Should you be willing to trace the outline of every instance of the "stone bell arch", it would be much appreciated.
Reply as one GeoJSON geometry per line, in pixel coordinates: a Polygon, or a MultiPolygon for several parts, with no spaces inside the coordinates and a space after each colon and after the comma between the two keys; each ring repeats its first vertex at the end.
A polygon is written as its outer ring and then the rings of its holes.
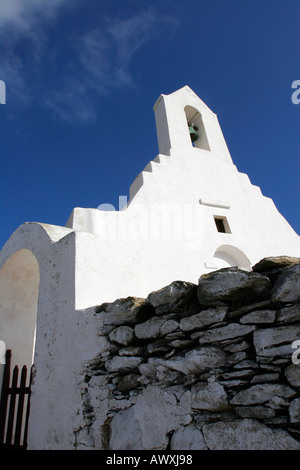
{"type": "Polygon", "coordinates": [[[210,148],[208,140],[201,113],[194,106],[187,105],[184,109],[186,117],[187,122],[187,126],[190,134],[192,145],[196,148],[205,150],[210,151],[210,148]]]}
{"type": "Polygon", "coordinates": [[[166,155],[182,155],[191,150],[191,137],[189,131],[189,121],[193,121],[199,132],[199,138],[195,143],[194,147],[197,149],[205,150],[224,161],[233,163],[216,114],[187,86],[186,86],[169,95],[161,94],[154,106],[155,118],[156,123],[159,153],[166,155]]]}

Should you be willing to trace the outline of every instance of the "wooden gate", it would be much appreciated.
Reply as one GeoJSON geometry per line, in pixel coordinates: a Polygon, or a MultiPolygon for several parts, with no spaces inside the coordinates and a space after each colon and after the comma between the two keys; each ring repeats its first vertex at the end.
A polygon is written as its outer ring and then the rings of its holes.
{"type": "Polygon", "coordinates": [[[11,350],[6,350],[6,361],[3,378],[0,406],[0,449],[15,450],[26,450],[27,446],[27,434],[29,414],[32,373],[32,367],[31,369],[29,379],[27,377],[27,368],[24,364],[22,368],[20,380],[18,380],[19,376],[19,367],[15,365],[13,372],[11,381],[11,358],[12,354],[11,350]]]}

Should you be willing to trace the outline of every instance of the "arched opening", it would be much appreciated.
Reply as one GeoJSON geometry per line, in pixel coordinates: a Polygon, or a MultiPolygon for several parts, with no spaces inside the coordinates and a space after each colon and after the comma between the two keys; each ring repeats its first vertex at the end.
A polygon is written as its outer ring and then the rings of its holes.
{"type": "Polygon", "coordinates": [[[40,278],[38,262],[32,252],[26,249],[21,249],[9,258],[0,270],[0,338],[1,344],[5,343],[5,349],[12,349],[12,366],[17,365],[25,365],[28,367],[32,366],[34,353],[39,286],[40,278]]]}
{"type": "Polygon", "coordinates": [[[232,267],[236,266],[242,269],[251,270],[251,265],[250,261],[247,257],[242,251],[235,247],[230,245],[222,245],[215,252],[213,261],[218,270],[225,267],[232,267]]]}
{"type": "Polygon", "coordinates": [[[192,145],[197,148],[206,150],[210,151],[210,147],[208,141],[206,133],[201,114],[200,113],[197,109],[191,106],[186,106],[184,110],[186,115],[187,123],[187,128],[189,128],[191,124],[193,128],[193,126],[194,126],[199,137],[192,145]]]}

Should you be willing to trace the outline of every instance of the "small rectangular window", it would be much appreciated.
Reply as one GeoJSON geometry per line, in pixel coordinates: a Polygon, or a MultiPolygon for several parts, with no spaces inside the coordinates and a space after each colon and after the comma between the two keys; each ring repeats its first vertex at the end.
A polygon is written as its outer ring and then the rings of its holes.
{"type": "Polygon", "coordinates": [[[217,228],[218,232],[223,233],[231,233],[231,231],[228,223],[226,217],[222,217],[214,216],[215,223],[217,228]]]}

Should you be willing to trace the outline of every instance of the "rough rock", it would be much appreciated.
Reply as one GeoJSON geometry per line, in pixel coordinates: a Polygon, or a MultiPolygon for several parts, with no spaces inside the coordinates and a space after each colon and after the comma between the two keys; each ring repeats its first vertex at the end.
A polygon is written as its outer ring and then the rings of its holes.
{"type": "Polygon", "coordinates": [[[148,354],[152,355],[153,354],[168,352],[169,351],[169,347],[164,340],[158,340],[147,344],[146,349],[148,354]]]}
{"type": "Polygon", "coordinates": [[[197,286],[192,283],[180,281],[173,281],[170,285],[149,294],[146,300],[149,303],[154,307],[157,315],[163,314],[167,312],[182,312],[186,306],[187,306],[193,301],[196,296],[196,292],[197,286]]]}
{"type": "Polygon", "coordinates": [[[300,398],[296,398],[295,400],[291,401],[290,406],[289,404],[289,409],[290,423],[300,423],[300,398]]]}
{"type": "Polygon", "coordinates": [[[119,349],[119,356],[138,356],[142,354],[143,350],[143,348],[138,346],[129,346],[127,347],[126,347],[119,349]]]}
{"type": "Polygon", "coordinates": [[[181,356],[174,356],[170,359],[154,358],[150,358],[148,361],[149,364],[163,365],[168,368],[172,369],[187,375],[192,374],[199,374],[215,367],[220,367],[223,365],[227,364],[227,356],[223,349],[212,346],[205,346],[203,347],[198,347],[187,352],[181,356]]]}
{"type": "Polygon", "coordinates": [[[231,341],[228,345],[224,346],[224,349],[227,351],[234,353],[242,351],[248,349],[250,346],[250,342],[243,339],[237,338],[237,340],[235,340],[231,341]]]}
{"type": "Polygon", "coordinates": [[[270,299],[266,299],[261,301],[242,306],[242,307],[235,308],[227,313],[227,319],[229,320],[241,317],[246,314],[253,311],[266,309],[272,306],[272,303],[270,299]]]}
{"type": "Polygon", "coordinates": [[[249,419],[243,419],[239,421],[210,423],[204,426],[202,430],[206,444],[210,450],[300,450],[300,443],[293,439],[286,431],[271,429],[255,420],[249,419]]]}
{"type": "Polygon", "coordinates": [[[202,432],[196,427],[194,423],[188,425],[180,428],[173,433],[170,443],[170,450],[208,450],[204,440],[202,432]]]}
{"type": "Polygon", "coordinates": [[[176,371],[171,370],[163,366],[158,366],[156,370],[155,376],[157,380],[158,381],[166,385],[170,384],[174,384],[181,383],[184,381],[180,378],[182,377],[180,373],[176,371]]]}
{"type": "Polygon", "coordinates": [[[276,319],[277,323],[290,323],[299,322],[300,316],[300,304],[296,304],[291,306],[279,309],[277,313],[276,319]]]}
{"type": "Polygon", "coordinates": [[[142,358],[133,356],[124,356],[120,357],[116,356],[111,359],[105,362],[105,366],[108,372],[112,372],[127,373],[136,368],[142,362],[142,358]]]}
{"type": "Polygon", "coordinates": [[[135,326],[135,334],[137,338],[142,339],[158,338],[159,337],[167,334],[177,329],[179,323],[165,316],[162,317],[153,317],[143,323],[139,324],[135,326]]]}
{"type": "Polygon", "coordinates": [[[293,341],[300,338],[300,326],[294,326],[282,326],[275,328],[265,328],[258,330],[254,332],[254,344],[257,356],[273,357],[277,356],[291,356],[293,351],[291,347],[293,341]]]}
{"type": "Polygon", "coordinates": [[[266,275],[252,272],[247,272],[235,267],[231,268],[223,268],[209,274],[202,275],[199,280],[197,293],[200,304],[205,305],[216,305],[221,303],[225,303],[231,305],[241,305],[264,299],[268,294],[270,286],[270,281],[266,275]]]}
{"type": "Polygon", "coordinates": [[[216,382],[206,384],[204,383],[199,383],[191,387],[191,407],[195,409],[204,410],[216,411],[223,410],[228,408],[228,398],[223,386],[216,382]]]}
{"type": "Polygon", "coordinates": [[[255,330],[255,326],[249,326],[232,323],[228,325],[217,328],[214,328],[200,333],[199,339],[199,343],[202,344],[215,342],[222,341],[239,337],[247,335],[255,330]]]}
{"type": "Polygon", "coordinates": [[[189,411],[190,392],[183,393],[181,397],[176,396],[172,391],[163,391],[156,387],[150,386],[138,397],[135,404],[115,415],[111,423],[111,430],[110,449],[115,450],[125,449],[128,450],[166,449],[169,442],[168,435],[171,431],[191,422],[191,418],[189,411]]]}
{"type": "Polygon", "coordinates": [[[236,370],[232,372],[226,373],[222,373],[221,375],[223,380],[233,379],[243,377],[247,377],[252,376],[256,373],[253,370],[249,369],[243,369],[239,370],[236,370]]]}
{"type": "Polygon", "coordinates": [[[236,407],[235,409],[238,415],[242,418],[255,418],[259,419],[272,418],[275,416],[275,410],[268,408],[264,406],[255,406],[247,407],[249,406],[245,406],[243,407],[236,407]]]}
{"type": "Polygon", "coordinates": [[[268,384],[255,385],[247,389],[242,390],[235,395],[230,401],[231,404],[240,405],[249,405],[262,404],[269,401],[275,396],[283,398],[287,398],[291,397],[295,395],[295,391],[286,385],[276,384],[268,384]]]}
{"type": "Polygon", "coordinates": [[[300,302],[300,264],[295,264],[294,266],[283,269],[276,280],[275,284],[272,290],[272,301],[277,302],[300,302]]]}
{"type": "Polygon", "coordinates": [[[129,345],[132,341],[134,336],[134,332],[133,329],[128,326],[122,326],[115,328],[109,335],[109,339],[114,342],[125,345],[129,345]]]}
{"type": "Polygon", "coordinates": [[[120,410],[113,418],[110,424],[109,431],[109,450],[118,450],[122,449],[131,450],[137,450],[144,449],[142,438],[142,433],[140,423],[136,418],[132,407],[124,410],[120,410]],[[126,426],[124,425],[126,422],[126,426]]]}
{"type": "Polygon", "coordinates": [[[294,387],[300,387],[300,364],[291,364],[285,369],[284,373],[289,383],[294,387]]]}
{"type": "Polygon", "coordinates": [[[130,391],[139,387],[140,385],[139,379],[139,375],[137,374],[132,373],[121,377],[117,384],[117,386],[118,390],[124,393],[128,393],[130,391]]]}
{"type": "Polygon", "coordinates": [[[254,384],[270,382],[275,382],[279,381],[279,373],[275,373],[275,372],[273,373],[269,373],[256,375],[251,379],[251,383],[254,384]]]}
{"type": "Polygon", "coordinates": [[[296,264],[299,264],[300,261],[299,258],[292,257],[286,256],[279,256],[277,257],[267,257],[263,259],[254,265],[252,269],[255,272],[268,272],[272,270],[282,268],[296,264]]]}
{"type": "Polygon", "coordinates": [[[212,346],[208,346],[196,348],[186,353],[184,359],[184,367],[183,369],[186,374],[194,374],[201,373],[209,369],[212,369],[216,367],[220,367],[227,364],[227,358],[226,353],[222,351],[222,349],[212,346]]]}
{"type": "Polygon", "coordinates": [[[223,321],[226,315],[227,307],[222,306],[212,309],[204,310],[197,314],[192,316],[183,318],[180,322],[179,326],[181,330],[185,331],[191,331],[202,328],[209,325],[223,321]]]}
{"type": "Polygon", "coordinates": [[[107,303],[103,304],[95,309],[96,314],[100,314],[103,324],[119,325],[126,324],[134,324],[138,321],[142,306],[145,306],[145,299],[141,298],[131,297],[126,297],[128,298],[118,299],[112,303],[107,303]]]}
{"type": "Polygon", "coordinates": [[[274,323],[276,315],[276,311],[274,310],[259,310],[257,311],[253,311],[250,313],[245,315],[240,319],[240,323],[245,324],[251,324],[270,323],[274,323]]]}

